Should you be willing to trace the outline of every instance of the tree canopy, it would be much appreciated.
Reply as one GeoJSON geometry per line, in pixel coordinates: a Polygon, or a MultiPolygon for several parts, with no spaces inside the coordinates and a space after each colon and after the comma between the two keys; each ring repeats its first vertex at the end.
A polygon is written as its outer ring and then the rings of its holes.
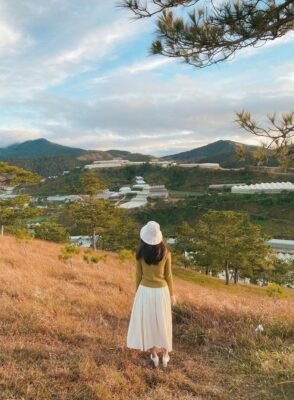
{"type": "Polygon", "coordinates": [[[139,19],[156,16],[157,22],[156,40],[151,45],[151,54],[158,54],[173,58],[177,58],[191,65],[202,68],[231,58],[235,53],[246,47],[256,47],[285,35],[294,28],[294,5],[293,0],[248,0],[215,2],[211,0],[204,2],[200,0],[121,0],[120,5],[131,10],[135,17],[139,19]]]}
{"type": "Polygon", "coordinates": [[[39,183],[41,179],[41,177],[36,174],[26,170],[25,169],[10,165],[9,164],[4,162],[0,162],[0,182],[4,183],[6,185],[33,184],[39,183]]]}
{"type": "MultiPolygon", "coordinates": [[[[4,225],[14,225],[16,224],[21,225],[24,221],[24,220],[38,215],[39,211],[35,208],[28,206],[29,202],[29,197],[24,195],[18,197],[7,199],[0,199],[0,231],[1,237],[4,233],[4,225]]],[[[5,186],[14,185],[12,186],[23,185],[32,185],[38,183],[42,177],[18,167],[12,166],[4,162],[0,162],[0,183],[5,186]]]]}
{"type": "Polygon", "coordinates": [[[252,224],[246,214],[232,211],[210,211],[203,215],[195,226],[192,244],[192,256],[198,265],[205,268],[206,272],[210,271],[216,274],[224,271],[226,276],[226,283],[229,284],[230,272],[233,272],[235,284],[237,283],[239,275],[253,279],[257,276],[260,277],[272,269],[272,257],[270,247],[265,241],[266,237],[259,226],[252,224]]]}

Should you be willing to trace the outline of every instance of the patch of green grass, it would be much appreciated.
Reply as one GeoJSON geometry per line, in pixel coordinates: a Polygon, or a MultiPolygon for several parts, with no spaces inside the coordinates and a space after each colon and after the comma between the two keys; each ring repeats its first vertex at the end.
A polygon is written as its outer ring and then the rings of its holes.
{"type": "MultiPolygon", "coordinates": [[[[258,296],[267,297],[266,289],[264,287],[260,287],[256,285],[239,283],[236,285],[232,283],[226,285],[224,281],[215,277],[208,276],[200,273],[189,268],[174,268],[173,272],[175,276],[183,280],[194,283],[200,286],[215,289],[223,290],[229,292],[233,294],[242,294],[240,293],[251,295],[253,294],[258,296]]],[[[288,298],[294,298],[294,291],[290,289],[284,289],[287,294],[288,298]]]]}

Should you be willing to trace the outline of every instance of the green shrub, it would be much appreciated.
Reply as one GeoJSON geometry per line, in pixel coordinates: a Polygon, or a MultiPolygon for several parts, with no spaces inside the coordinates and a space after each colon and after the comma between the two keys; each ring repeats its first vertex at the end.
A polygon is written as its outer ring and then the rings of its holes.
{"type": "Polygon", "coordinates": [[[287,298],[287,295],[284,289],[279,285],[275,283],[270,283],[267,288],[266,291],[267,295],[272,298],[276,299],[280,299],[287,298]]]}

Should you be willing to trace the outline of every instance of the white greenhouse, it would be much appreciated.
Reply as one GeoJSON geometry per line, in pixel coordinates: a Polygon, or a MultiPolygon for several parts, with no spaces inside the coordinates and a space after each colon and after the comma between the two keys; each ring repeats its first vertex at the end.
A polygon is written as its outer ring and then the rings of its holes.
{"type": "Polygon", "coordinates": [[[261,193],[279,193],[283,191],[294,191],[294,184],[290,182],[273,182],[269,183],[262,183],[247,185],[237,185],[232,187],[232,193],[242,193],[246,194],[261,193]]]}

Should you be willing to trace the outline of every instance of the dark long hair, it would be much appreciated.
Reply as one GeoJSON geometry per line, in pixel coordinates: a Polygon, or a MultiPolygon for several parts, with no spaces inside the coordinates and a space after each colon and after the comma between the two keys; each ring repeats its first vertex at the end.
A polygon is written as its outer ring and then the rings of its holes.
{"type": "Polygon", "coordinates": [[[142,258],[143,258],[148,265],[154,264],[158,264],[164,257],[167,252],[167,248],[164,242],[163,241],[160,243],[156,245],[150,245],[141,240],[141,242],[139,246],[138,247],[136,254],[136,259],[138,260],[142,258]]]}

